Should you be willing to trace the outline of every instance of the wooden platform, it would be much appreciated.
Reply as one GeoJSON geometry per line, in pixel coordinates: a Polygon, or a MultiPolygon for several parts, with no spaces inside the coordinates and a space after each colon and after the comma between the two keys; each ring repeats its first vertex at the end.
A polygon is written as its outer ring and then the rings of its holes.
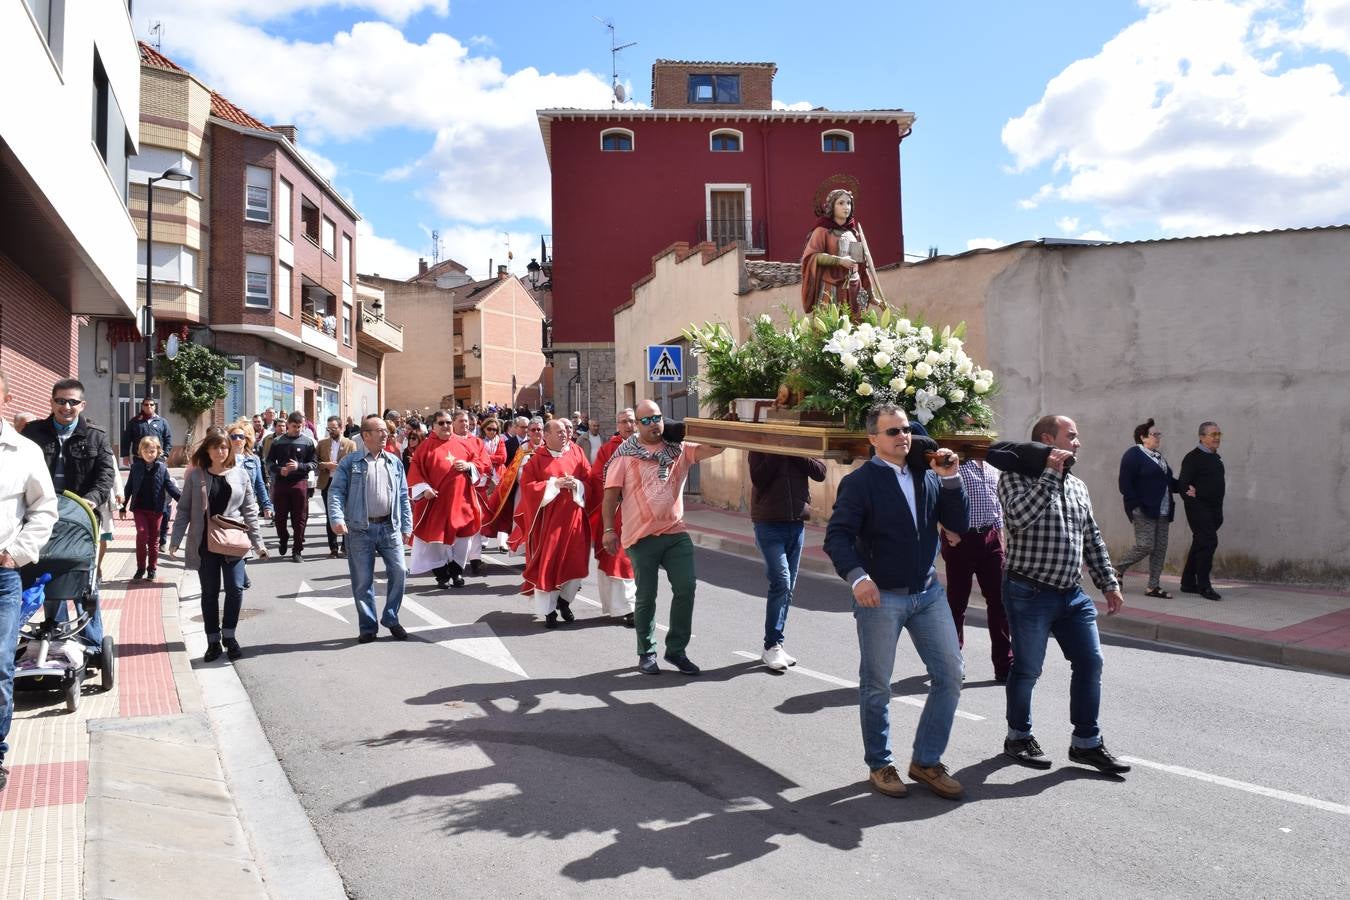
{"type": "MultiPolygon", "coordinates": [[[[804,457],[827,459],[850,465],[855,459],[868,459],[871,447],[864,431],[848,431],[841,428],[770,423],[752,423],[696,418],[686,418],[686,440],[718,446],[804,457]]],[[[935,437],[940,446],[952,449],[963,458],[984,458],[987,449],[997,437],[984,433],[960,433],[935,437]]]]}

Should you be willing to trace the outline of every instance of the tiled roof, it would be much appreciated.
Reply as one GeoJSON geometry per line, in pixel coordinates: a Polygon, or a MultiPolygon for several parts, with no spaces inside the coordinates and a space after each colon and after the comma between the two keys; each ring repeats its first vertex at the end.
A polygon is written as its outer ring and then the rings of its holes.
{"type": "Polygon", "coordinates": [[[237,125],[260,130],[272,130],[264,123],[248,113],[218,92],[212,91],[211,96],[212,115],[216,116],[237,125]]]}
{"type": "Polygon", "coordinates": [[[165,56],[156,49],[142,41],[139,45],[141,62],[145,65],[186,74],[186,70],[165,56]]]}
{"type": "Polygon", "coordinates": [[[751,290],[767,289],[800,283],[801,279],[801,263],[764,261],[752,261],[746,260],[745,267],[751,290]]]}
{"type": "Polygon", "coordinates": [[[453,289],[453,308],[456,313],[474,309],[486,298],[485,293],[498,284],[502,283],[503,279],[492,277],[490,278],[460,286],[453,289]]]}
{"type": "Polygon", "coordinates": [[[410,283],[429,281],[434,281],[442,275],[446,274],[467,272],[467,267],[452,259],[446,259],[429,267],[425,273],[417,274],[406,280],[410,283]]]}

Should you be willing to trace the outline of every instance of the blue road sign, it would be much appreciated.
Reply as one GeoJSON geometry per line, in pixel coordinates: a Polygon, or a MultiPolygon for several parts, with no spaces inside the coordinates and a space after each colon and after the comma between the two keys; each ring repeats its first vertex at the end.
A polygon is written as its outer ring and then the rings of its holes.
{"type": "Polygon", "coordinates": [[[652,382],[683,382],[683,347],[679,345],[648,345],[647,350],[647,381],[652,382]]]}

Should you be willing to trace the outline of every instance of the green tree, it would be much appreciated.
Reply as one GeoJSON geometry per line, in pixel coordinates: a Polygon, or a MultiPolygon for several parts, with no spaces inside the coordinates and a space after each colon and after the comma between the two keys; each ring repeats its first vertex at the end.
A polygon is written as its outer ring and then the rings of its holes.
{"type": "Polygon", "coordinates": [[[163,380],[172,391],[171,410],[188,420],[190,429],[200,416],[226,396],[225,373],[228,367],[228,359],[209,348],[198,344],[183,343],[174,359],[161,356],[157,361],[163,380]]]}

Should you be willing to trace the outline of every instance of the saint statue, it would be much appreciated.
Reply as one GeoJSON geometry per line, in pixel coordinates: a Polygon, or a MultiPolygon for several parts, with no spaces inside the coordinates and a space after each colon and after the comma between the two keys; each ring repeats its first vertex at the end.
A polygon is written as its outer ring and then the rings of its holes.
{"type": "Polygon", "coordinates": [[[819,302],[833,303],[848,308],[851,318],[856,321],[874,300],[872,283],[868,270],[871,264],[861,226],[853,215],[853,194],[846,189],[835,189],[828,194],[824,206],[825,214],[819,218],[810,233],[802,257],[802,300],[804,311],[810,313],[819,302]]]}

